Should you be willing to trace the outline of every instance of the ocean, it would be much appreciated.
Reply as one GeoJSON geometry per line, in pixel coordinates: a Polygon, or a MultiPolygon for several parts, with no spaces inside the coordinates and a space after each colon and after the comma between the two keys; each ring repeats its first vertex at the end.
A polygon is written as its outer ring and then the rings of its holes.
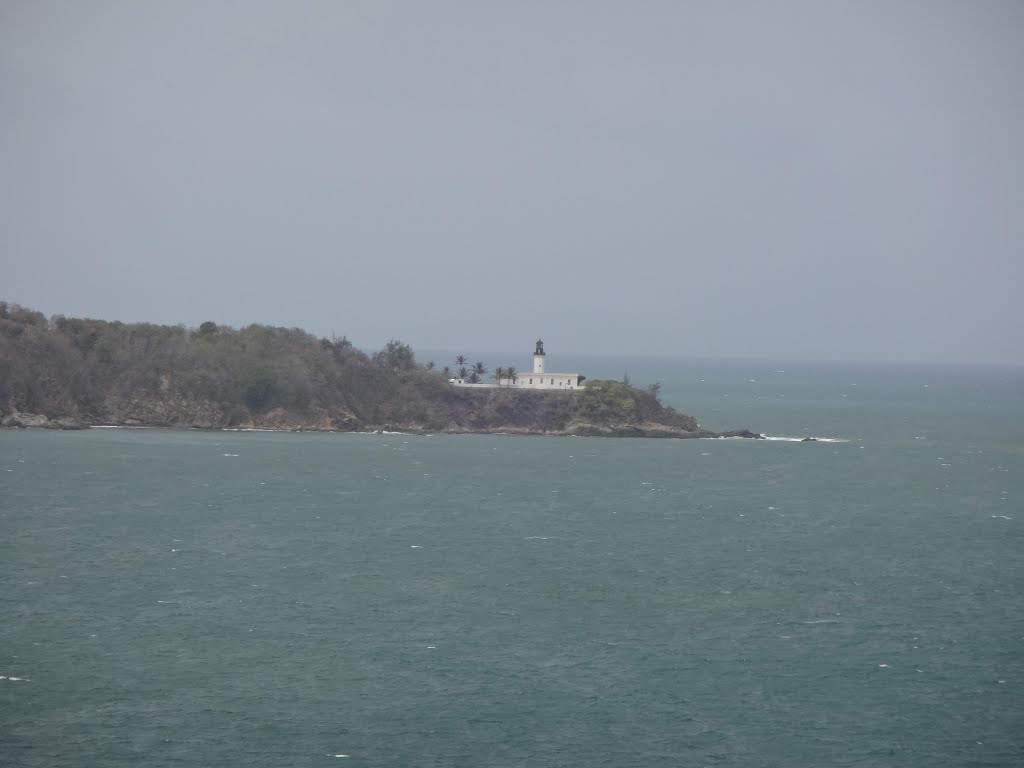
{"type": "Polygon", "coordinates": [[[0,765],[8,768],[70,766],[569,766],[1020,766],[1024,759],[1024,368],[596,358],[568,361],[567,370],[661,384],[662,398],[716,430],[743,426],[782,439],[678,441],[485,435],[310,434],[112,429],[0,432],[0,765]]]}

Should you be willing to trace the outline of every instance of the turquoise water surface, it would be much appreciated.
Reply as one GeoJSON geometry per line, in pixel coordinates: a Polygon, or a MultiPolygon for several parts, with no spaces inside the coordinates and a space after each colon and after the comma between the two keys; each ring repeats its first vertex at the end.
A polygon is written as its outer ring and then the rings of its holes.
{"type": "MultiPolygon", "coordinates": [[[[637,385],[661,380],[663,397],[715,429],[744,426],[777,436],[832,437],[843,442],[625,440],[499,436],[429,436],[118,430],[0,433],[0,766],[1015,766],[1024,764],[1024,441],[1024,372],[1018,369],[633,360],[628,372],[637,385]]],[[[616,361],[581,360],[571,367],[595,377],[622,376],[616,361]]]]}

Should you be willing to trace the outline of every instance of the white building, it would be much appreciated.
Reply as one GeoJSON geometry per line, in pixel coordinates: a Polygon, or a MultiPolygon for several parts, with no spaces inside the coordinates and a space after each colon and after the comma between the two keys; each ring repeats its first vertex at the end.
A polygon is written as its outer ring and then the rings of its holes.
{"type": "Polygon", "coordinates": [[[536,389],[569,391],[583,388],[584,377],[577,373],[565,373],[549,372],[545,370],[545,354],[542,340],[537,340],[534,354],[532,372],[517,372],[513,379],[503,378],[496,384],[483,383],[471,384],[460,378],[449,379],[450,383],[457,386],[476,387],[506,387],[522,389],[536,389]]]}

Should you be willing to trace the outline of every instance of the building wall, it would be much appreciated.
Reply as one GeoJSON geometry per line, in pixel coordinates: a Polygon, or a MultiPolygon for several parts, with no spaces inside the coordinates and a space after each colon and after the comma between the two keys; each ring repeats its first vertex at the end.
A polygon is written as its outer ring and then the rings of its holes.
{"type": "Polygon", "coordinates": [[[514,384],[508,379],[502,379],[499,384],[488,383],[472,384],[466,382],[462,379],[449,379],[450,383],[457,386],[492,388],[499,386],[520,389],[530,389],[561,390],[565,391],[581,389],[585,386],[579,383],[579,374],[573,373],[557,373],[550,372],[542,374],[528,373],[517,374],[517,379],[514,384]]]}

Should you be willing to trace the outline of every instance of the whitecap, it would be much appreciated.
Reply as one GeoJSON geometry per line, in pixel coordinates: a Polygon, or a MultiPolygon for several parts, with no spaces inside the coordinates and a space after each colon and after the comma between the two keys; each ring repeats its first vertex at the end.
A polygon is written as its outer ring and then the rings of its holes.
{"type": "Polygon", "coordinates": [[[418,549],[423,547],[420,545],[410,545],[410,548],[418,549]]]}
{"type": "Polygon", "coordinates": [[[527,536],[529,537],[524,537],[525,540],[547,540],[553,537],[539,536],[527,536]]]}
{"type": "Polygon", "coordinates": [[[238,454],[224,453],[223,456],[226,457],[237,457],[240,455],[238,454]]]}
{"type": "Polygon", "coordinates": [[[810,441],[826,443],[848,443],[849,439],[830,437],[824,437],[812,436],[809,441],[806,437],[799,437],[779,435],[764,435],[763,438],[768,441],[799,442],[810,441]]]}

